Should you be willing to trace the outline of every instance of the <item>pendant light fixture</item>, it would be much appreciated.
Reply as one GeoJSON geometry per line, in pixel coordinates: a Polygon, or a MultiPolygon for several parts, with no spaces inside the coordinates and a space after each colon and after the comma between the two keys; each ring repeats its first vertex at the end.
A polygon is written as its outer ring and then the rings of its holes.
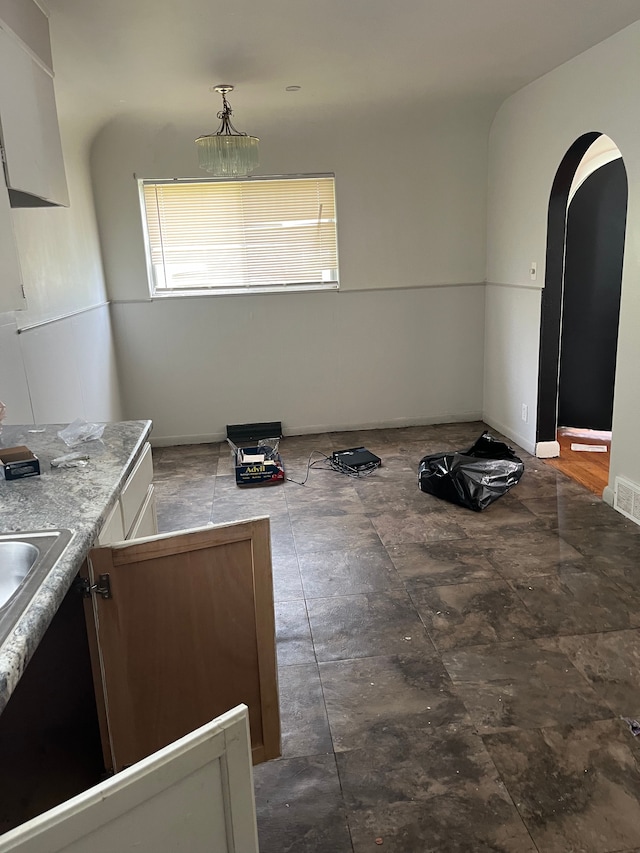
{"type": "Polygon", "coordinates": [[[215,133],[198,137],[195,141],[198,148],[199,166],[216,177],[235,177],[246,176],[259,165],[258,138],[237,131],[231,122],[232,110],[225,96],[234,89],[234,85],[220,84],[212,88],[222,96],[223,107],[217,114],[221,122],[220,127],[215,133]]]}

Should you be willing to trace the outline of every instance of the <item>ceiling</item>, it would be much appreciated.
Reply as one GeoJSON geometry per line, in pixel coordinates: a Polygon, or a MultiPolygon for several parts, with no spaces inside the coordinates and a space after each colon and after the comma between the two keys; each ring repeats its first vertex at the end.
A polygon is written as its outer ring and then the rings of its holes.
{"type": "Polygon", "coordinates": [[[220,97],[209,90],[215,83],[235,83],[236,91],[229,96],[237,129],[260,135],[260,125],[273,116],[302,119],[333,110],[356,109],[377,110],[382,127],[392,127],[394,102],[414,104],[456,99],[476,99],[493,109],[512,92],[640,18],[640,0],[393,0],[185,0],[44,0],[50,12],[58,107],[62,117],[83,121],[93,131],[117,115],[133,115],[152,121],[200,121],[202,133],[216,130],[220,97]],[[299,92],[285,92],[288,85],[302,86],[299,92]]]}

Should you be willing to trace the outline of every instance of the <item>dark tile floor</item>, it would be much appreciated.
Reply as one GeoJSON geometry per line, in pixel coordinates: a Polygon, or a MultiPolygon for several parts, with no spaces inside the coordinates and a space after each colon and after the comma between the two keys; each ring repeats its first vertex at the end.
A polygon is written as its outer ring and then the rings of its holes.
{"type": "Polygon", "coordinates": [[[303,479],[309,454],[363,444],[382,458],[383,466],[368,478],[352,479],[331,471],[312,469],[307,483],[243,490],[235,485],[227,444],[155,449],[154,455],[160,529],[165,531],[267,514],[271,519],[283,748],[283,758],[254,768],[261,853],[364,853],[376,850],[400,853],[640,853],[640,744],[623,718],[640,719],[640,529],[554,469],[521,451],[526,473],[514,490],[479,514],[420,493],[415,479],[419,461],[427,453],[469,446],[484,428],[477,423],[294,437],[283,439],[281,449],[289,477],[303,479]]]}

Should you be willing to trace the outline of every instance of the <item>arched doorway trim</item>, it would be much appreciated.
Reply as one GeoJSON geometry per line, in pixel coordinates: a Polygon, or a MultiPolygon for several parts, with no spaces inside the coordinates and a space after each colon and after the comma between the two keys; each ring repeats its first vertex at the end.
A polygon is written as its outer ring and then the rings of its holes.
{"type": "Polygon", "coordinates": [[[601,132],[590,132],[578,138],[569,149],[558,167],[551,190],[548,213],[546,259],[545,286],[541,293],[541,310],[536,437],[536,456],[548,457],[560,455],[556,434],[557,422],[558,377],[560,346],[566,220],[568,199],[574,175],[583,156],[594,141],[600,136],[601,132]]]}

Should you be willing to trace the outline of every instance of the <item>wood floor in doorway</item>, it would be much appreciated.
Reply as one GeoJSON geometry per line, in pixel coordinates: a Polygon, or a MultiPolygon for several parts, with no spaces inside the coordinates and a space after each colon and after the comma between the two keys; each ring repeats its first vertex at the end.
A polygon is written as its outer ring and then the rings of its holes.
{"type": "Polygon", "coordinates": [[[558,429],[557,438],[560,445],[560,454],[559,458],[544,460],[549,464],[581,484],[600,497],[608,483],[609,473],[611,433],[577,428],[563,427],[558,429]],[[571,445],[606,446],[606,452],[575,450],[570,449],[571,445]]]}

